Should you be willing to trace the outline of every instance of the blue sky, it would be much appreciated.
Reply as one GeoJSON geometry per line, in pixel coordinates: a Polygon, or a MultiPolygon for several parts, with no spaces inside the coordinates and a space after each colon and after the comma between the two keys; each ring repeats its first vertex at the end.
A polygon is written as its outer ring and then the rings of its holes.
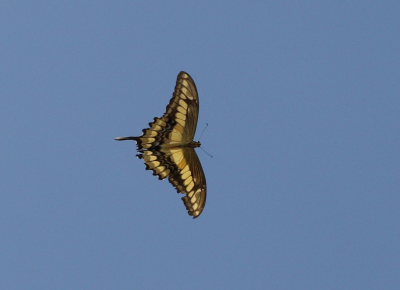
{"type": "Polygon", "coordinates": [[[134,289],[237,289],[311,290],[399,289],[400,247],[399,213],[400,163],[400,78],[399,2],[395,1],[229,1],[97,1],[1,1],[0,6],[0,127],[1,133],[0,238],[0,288],[9,290],[134,289]],[[135,156],[135,144],[114,142],[114,136],[138,135],[151,119],[163,113],[173,91],[177,73],[182,70],[189,72],[196,81],[200,96],[200,114],[198,133],[208,123],[208,128],[201,141],[213,158],[197,150],[207,177],[208,189],[207,205],[201,217],[194,220],[187,215],[182,203],[171,185],[152,176],[135,156]]]}

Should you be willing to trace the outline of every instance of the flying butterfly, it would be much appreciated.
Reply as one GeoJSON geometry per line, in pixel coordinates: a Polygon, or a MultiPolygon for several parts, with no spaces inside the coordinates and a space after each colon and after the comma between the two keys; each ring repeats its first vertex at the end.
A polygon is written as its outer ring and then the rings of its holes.
{"type": "Polygon", "coordinates": [[[167,178],[176,189],[178,193],[186,194],[182,199],[190,217],[197,218],[202,212],[205,206],[207,189],[205,175],[198,157],[194,149],[202,144],[197,141],[193,141],[197,125],[199,109],[199,99],[197,89],[194,81],[188,73],[182,71],[178,75],[174,92],[172,97],[166,108],[166,111],[162,117],[155,117],[153,122],[149,123],[149,128],[142,130],[143,134],[138,137],[118,137],[114,139],[119,141],[128,140],[133,140],[137,142],[138,157],[144,160],[147,170],[152,170],[154,175],[158,176],[160,180],[167,178]]]}

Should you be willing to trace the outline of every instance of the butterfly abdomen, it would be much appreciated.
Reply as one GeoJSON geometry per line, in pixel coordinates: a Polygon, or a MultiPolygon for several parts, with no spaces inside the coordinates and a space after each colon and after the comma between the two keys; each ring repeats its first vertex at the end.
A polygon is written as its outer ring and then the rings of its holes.
{"type": "Polygon", "coordinates": [[[113,139],[119,141],[132,140],[137,141],[141,138],[140,137],[136,137],[131,136],[127,137],[117,137],[113,139]]]}

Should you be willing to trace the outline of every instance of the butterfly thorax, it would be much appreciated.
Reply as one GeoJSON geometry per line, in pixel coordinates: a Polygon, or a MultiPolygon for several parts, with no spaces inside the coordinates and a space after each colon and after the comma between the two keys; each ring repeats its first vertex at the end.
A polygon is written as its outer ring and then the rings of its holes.
{"type": "MultiPolygon", "coordinates": [[[[200,145],[202,144],[198,141],[192,141],[189,143],[183,143],[185,144],[179,143],[167,143],[163,144],[160,146],[158,147],[171,149],[174,148],[185,148],[183,147],[194,148],[202,146],[200,145]]],[[[152,147],[151,149],[153,149],[152,147]]]]}

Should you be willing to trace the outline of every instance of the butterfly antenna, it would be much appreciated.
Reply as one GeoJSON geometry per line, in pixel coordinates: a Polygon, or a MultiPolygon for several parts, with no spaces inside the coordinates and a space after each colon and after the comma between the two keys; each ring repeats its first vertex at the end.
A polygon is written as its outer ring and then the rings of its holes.
{"type": "MultiPolygon", "coordinates": [[[[211,158],[213,158],[213,155],[212,155],[204,149],[202,148],[204,147],[200,147],[200,148],[205,154],[211,158]]],[[[208,126],[208,124],[207,122],[201,133],[199,139],[200,140],[208,126]]]]}
{"type": "Polygon", "coordinates": [[[198,140],[200,141],[200,140],[208,126],[208,123],[206,123],[206,124],[202,131],[198,140]]]}
{"type": "Polygon", "coordinates": [[[204,149],[201,147],[199,147],[205,154],[211,158],[215,157],[212,155],[204,149]]]}

